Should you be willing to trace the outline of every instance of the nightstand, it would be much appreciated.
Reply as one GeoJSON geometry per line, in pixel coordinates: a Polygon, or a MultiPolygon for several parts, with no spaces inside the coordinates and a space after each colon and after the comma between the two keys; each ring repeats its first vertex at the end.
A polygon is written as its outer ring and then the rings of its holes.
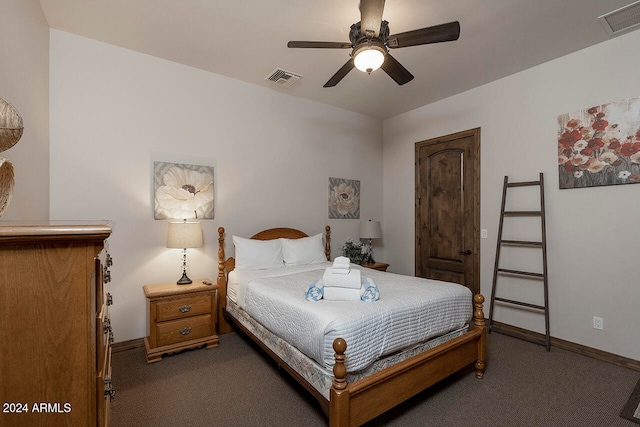
{"type": "Polygon", "coordinates": [[[386,272],[387,268],[388,268],[389,264],[380,262],[375,262],[371,264],[363,264],[362,267],[369,268],[381,271],[386,272]]]}
{"type": "Polygon", "coordinates": [[[208,279],[198,279],[187,285],[178,285],[174,282],[142,286],[148,301],[150,325],[150,335],[144,338],[147,363],[162,361],[162,354],[172,354],[187,349],[193,349],[204,345],[208,348],[218,347],[218,339],[216,328],[218,288],[216,283],[208,279]]]}

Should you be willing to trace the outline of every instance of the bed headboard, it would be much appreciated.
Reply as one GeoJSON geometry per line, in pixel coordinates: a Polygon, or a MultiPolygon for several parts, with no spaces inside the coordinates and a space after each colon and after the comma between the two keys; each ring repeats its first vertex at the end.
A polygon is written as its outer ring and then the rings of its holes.
{"type": "MultiPolygon", "coordinates": [[[[225,259],[224,245],[225,241],[225,231],[224,227],[219,227],[218,230],[219,237],[218,238],[219,245],[218,252],[218,274],[217,278],[218,290],[218,313],[220,333],[230,332],[232,330],[229,324],[223,318],[222,313],[226,305],[227,274],[235,268],[235,259],[232,257],[225,259]]],[[[310,236],[304,232],[297,229],[282,227],[272,228],[261,231],[253,235],[250,239],[261,240],[270,240],[280,238],[296,239],[310,236]]],[[[331,256],[330,235],[330,226],[325,226],[325,254],[328,262],[331,256]]]]}
{"type": "MultiPolygon", "coordinates": [[[[309,237],[305,232],[296,229],[283,227],[277,227],[263,230],[253,235],[250,239],[261,240],[270,240],[280,238],[295,239],[309,237]]],[[[221,272],[226,274],[234,269],[235,265],[235,259],[232,257],[225,259],[224,247],[225,237],[224,239],[225,229],[219,226],[218,230],[219,238],[218,263],[219,277],[221,272]]],[[[331,254],[330,239],[330,226],[325,226],[325,256],[329,262],[331,254]]]]}

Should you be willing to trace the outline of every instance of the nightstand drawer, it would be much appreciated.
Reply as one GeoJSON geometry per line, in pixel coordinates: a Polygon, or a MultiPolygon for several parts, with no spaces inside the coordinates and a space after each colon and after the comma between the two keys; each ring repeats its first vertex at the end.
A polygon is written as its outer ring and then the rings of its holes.
{"type": "Polygon", "coordinates": [[[212,318],[210,312],[209,314],[191,317],[184,319],[174,320],[157,324],[156,327],[157,346],[163,346],[213,335],[215,334],[212,318]]]}
{"type": "Polygon", "coordinates": [[[201,295],[177,299],[175,300],[157,303],[157,321],[159,322],[195,316],[203,314],[211,313],[211,309],[212,299],[211,295],[201,295]]]}

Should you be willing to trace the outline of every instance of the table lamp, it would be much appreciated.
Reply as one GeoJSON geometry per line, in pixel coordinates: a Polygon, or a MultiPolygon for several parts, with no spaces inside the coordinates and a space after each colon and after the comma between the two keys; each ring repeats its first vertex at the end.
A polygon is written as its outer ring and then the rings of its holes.
{"type": "Polygon", "coordinates": [[[177,282],[178,285],[189,284],[193,281],[187,276],[186,269],[186,258],[187,248],[195,248],[203,246],[203,236],[201,226],[199,222],[188,222],[186,219],[182,222],[170,222],[168,230],[166,248],[183,248],[183,263],[182,267],[183,271],[182,277],[177,282]]]}
{"type": "Polygon", "coordinates": [[[366,264],[372,264],[375,262],[372,257],[372,239],[382,237],[381,225],[379,221],[373,221],[369,220],[364,222],[361,222],[359,231],[361,239],[369,239],[368,257],[365,261],[366,264]]]}

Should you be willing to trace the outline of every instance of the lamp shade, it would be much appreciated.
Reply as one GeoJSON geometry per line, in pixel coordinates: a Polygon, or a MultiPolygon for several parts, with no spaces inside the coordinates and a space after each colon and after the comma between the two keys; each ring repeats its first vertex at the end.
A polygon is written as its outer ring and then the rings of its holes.
{"type": "Polygon", "coordinates": [[[382,236],[381,225],[379,221],[374,221],[368,220],[370,221],[361,222],[360,227],[360,238],[369,238],[367,239],[381,238],[382,236]]]}
{"type": "Polygon", "coordinates": [[[168,230],[166,248],[195,248],[203,246],[203,236],[201,226],[199,222],[187,222],[186,220],[183,222],[170,222],[168,230]]]}

